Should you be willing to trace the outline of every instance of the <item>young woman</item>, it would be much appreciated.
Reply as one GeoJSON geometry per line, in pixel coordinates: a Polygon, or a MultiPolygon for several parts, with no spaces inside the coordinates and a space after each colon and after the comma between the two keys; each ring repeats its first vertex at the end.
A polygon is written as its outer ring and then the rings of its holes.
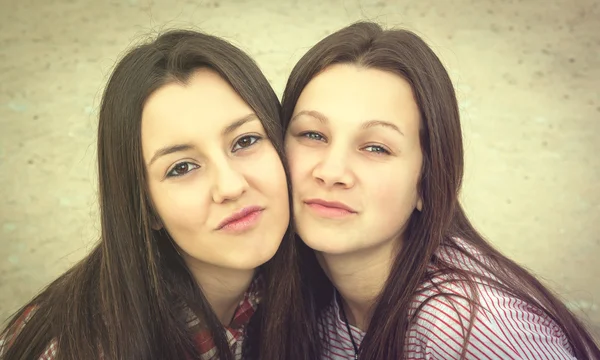
{"type": "Polygon", "coordinates": [[[283,158],[283,133],[279,119],[280,106],[277,97],[256,64],[240,50],[219,38],[191,31],[171,31],[160,36],[154,41],[131,50],[117,65],[107,85],[101,104],[98,135],[98,160],[101,225],[100,242],[85,259],[57,279],[16,314],[2,334],[1,359],[241,359],[246,328],[261,299],[269,310],[252,319],[252,326],[263,335],[264,342],[255,338],[255,349],[245,348],[265,359],[290,359],[286,351],[301,353],[293,346],[283,348],[290,332],[284,325],[286,319],[297,321],[287,307],[293,295],[297,271],[293,267],[293,239],[289,230],[290,203],[283,158]],[[274,268],[280,276],[273,277],[274,268]]]}
{"type": "Polygon", "coordinates": [[[458,200],[463,172],[463,146],[457,101],[450,78],[440,61],[423,40],[407,30],[384,30],[374,23],[357,23],[328,36],[308,51],[294,68],[287,84],[282,103],[282,118],[286,132],[285,141],[293,189],[294,217],[298,234],[307,246],[301,253],[304,294],[314,316],[306,318],[321,339],[311,339],[314,352],[327,359],[600,359],[600,351],[582,325],[553,294],[529,273],[489,245],[469,222],[458,200]]]}

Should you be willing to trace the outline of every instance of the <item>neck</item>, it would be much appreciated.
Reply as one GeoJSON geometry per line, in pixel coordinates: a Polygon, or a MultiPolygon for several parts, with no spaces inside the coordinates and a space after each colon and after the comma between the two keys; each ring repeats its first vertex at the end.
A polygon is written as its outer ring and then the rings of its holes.
{"type": "Polygon", "coordinates": [[[376,247],[345,254],[332,254],[318,253],[317,257],[326,274],[342,297],[342,304],[349,323],[364,331],[368,328],[369,323],[377,298],[382,291],[388,278],[397,249],[396,242],[390,241],[376,247]]]}
{"type": "Polygon", "coordinates": [[[229,269],[216,266],[195,260],[186,258],[185,261],[195,279],[221,323],[226,326],[230,324],[236,309],[250,285],[255,273],[255,269],[245,270],[229,269]]]}

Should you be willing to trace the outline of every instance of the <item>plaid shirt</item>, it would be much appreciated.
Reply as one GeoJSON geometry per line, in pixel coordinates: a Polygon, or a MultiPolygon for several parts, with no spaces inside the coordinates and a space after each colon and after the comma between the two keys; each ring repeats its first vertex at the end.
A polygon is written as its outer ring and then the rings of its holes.
{"type": "MultiPolygon", "coordinates": [[[[260,290],[262,287],[262,281],[260,277],[254,280],[236,309],[230,325],[225,327],[228,344],[234,356],[234,359],[238,360],[242,358],[242,352],[245,328],[252,316],[254,314],[261,299],[260,294],[260,290]]],[[[217,360],[217,349],[208,331],[202,328],[198,318],[190,311],[188,321],[188,326],[196,333],[195,340],[202,360],[217,360]]]]}
{"type": "MultiPolygon", "coordinates": [[[[225,327],[226,336],[231,350],[234,355],[234,359],[239,360],[242,358],[242,351],[245,331],[245,327],[255,312],[261,299],[260,292],[262,288],[262,278],[259,277],[254,280],[236,309],[232,321],[229,326],[225,327]]],[[[188,325],[196,335],[195,336],[198,351],[201,355],[201,360],[217,360],[217,349],[208,331],[202,327],[197,317],[190,310],[188,316],[188,325]]],[[[37,360],[56,360],[58,347],[57,340],[53,339],[37,360]]],[[[35,308],[31,307],[25,311],[22,316],[23,320],[22,324],[28,320],[34,312],[35,308]]],[[[2,355],[5,343],[5,339],[0,339],[0,356],[2,355]]],[[[23,325],[16,325],[16,333],[21,329],[23,325]]]]}

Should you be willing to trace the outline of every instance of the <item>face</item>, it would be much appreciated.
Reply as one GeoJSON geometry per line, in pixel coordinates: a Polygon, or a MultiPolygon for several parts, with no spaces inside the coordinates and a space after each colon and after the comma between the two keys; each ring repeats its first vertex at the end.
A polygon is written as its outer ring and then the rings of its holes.
{"type": "Polygon", "coordinates": [[[422,207],[417,188],[422,164],[422,155],[419,138],[420,115],[410,85],[401,77],[385,71],[357,67],[353,65],[333,65],[312,79],[302,92],[294,110],[293,116],[286,133],[286,150],[289,161],[293,188],[294,214],[298,233],[307,245],[320,252],[332,254],[345,254],[396,243],[401,240],[404,227],[414,210],[422,207]]]}
{"type": "Polygon", "coordinates": [[[166,229],[178,247],[188,266],[196,268],[208,265],[231,269],[253,269],[269,260],[275,253],[288,226],[289,218],[289,207],[286,180],[283,166],[260,121],[252,110],[224,79],[212,71],[204,69],[196,71],[187,84],[170,83],[155,91],[146,102],[142,117],[142,145],[151,199],[160,220],[152,227],[166,229]]]}

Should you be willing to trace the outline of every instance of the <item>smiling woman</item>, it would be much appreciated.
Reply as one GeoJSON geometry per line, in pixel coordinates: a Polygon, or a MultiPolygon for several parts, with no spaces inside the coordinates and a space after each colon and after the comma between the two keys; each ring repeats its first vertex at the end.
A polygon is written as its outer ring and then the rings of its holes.
{"type": "Polygon", "coordinates": [[[294,218],[301,241],[299,251],[305,287],[302,298],[312,309],[306,319],[317,336],[307,339],[318,358],[343,360],[420,359],[600,359],[600,350],[583,325],[550,290],[546,289],[534,276],[492,247],[469,222],[458,200],[464,167],[461,127],[456,96],[449,76],[439,59],[424,41],[412,32],[404,30],[384,30],[375,23],[361,22],[335,32],[312,47],[293,69],[283,96],[282,119],[286,128],[285,141],[293,190],[294,218]]]}
{"type": "Polygon", "coordinates": [[[287,347],[284,342],[295,336],[284,325],[287,320],[298,323],[302,302],[296,302],[296,311],[288,311],[291,298],[299,298],[296,287],[298,276],[293,260],[294,247],[289,228],[290,205],[283,158],[282,130],[279,120],[279,102],[267,81],[254,62],[240,50],[219,38],[192,31],[171,31],[160,36],[154,41],[131,50],[117,65],[106,87],[100,111],[98,135],[98,161],[102,233],[99,243],[86,258],[51,284],[14,316],[3,333],[0,354],[0,359],[238,359],[242,356],[265,359],[292,359],[303,352],[293,344],[287,347]]]}
{"type": "MultiPolygon", "coordinates": [[[[255,269],[273,256],[288,225],[288,210],[286,178],[281,161],[260,120],[249,106],[217,72],[207,69],[201,69],[194,72],[185,84],[175,82],[162,86],[148,98],[142,114],[142,151],[147,164],[149,194],[159,219],[152,225],[155,230],[164,227],[176,243],[196,279],[203,284],[219,276],[218,268],[246,270],[245,279],[237,274],[228,283],[240,278],[246,289],[255,269]]],[[[228,312],[221,315],[223,323],[233,316],[228,312]]],[[[204,285],[205,293],[215,292],[204,285]]]]}

